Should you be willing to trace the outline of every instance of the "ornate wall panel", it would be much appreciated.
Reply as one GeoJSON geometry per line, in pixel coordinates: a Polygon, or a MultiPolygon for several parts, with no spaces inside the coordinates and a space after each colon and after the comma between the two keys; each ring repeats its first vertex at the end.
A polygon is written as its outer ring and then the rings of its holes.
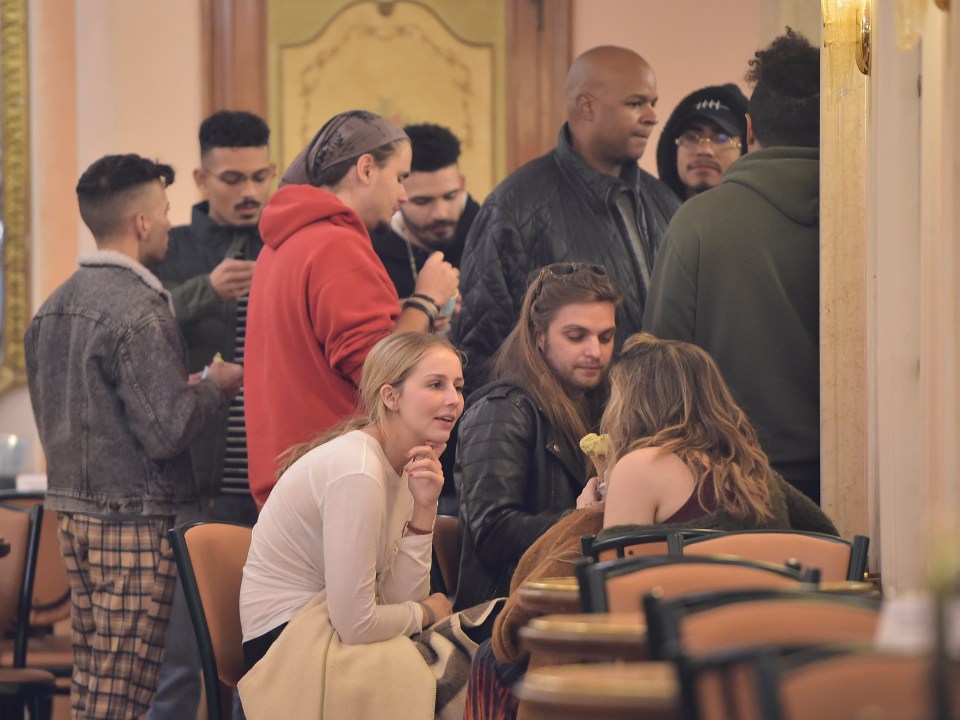
{"type": "Polygon", "coordinates": [[[278,131],[280,164],[286,166],[332,114],[351,109],[370,109],[398,123],[434,122],[448,127],[461,139],[463,151],[461,166],[474,193],[484,196],[494,184],[494,172],[503,153],[502,141],[496,137],[496,124],[501,104],[496,95],[496,58],[494,42],[476,42],[462,37],[447,25],[438,12],[424,4],[404,1],[391,3],[359,2],[344,6],[307,41],[278,44],[275,72],[272,76],[279,92],[273,126],[278,131]]]}

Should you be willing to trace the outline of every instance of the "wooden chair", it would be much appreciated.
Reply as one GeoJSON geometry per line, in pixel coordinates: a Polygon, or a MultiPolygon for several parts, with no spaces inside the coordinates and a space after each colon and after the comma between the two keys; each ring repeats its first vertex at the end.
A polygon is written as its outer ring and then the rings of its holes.
{"type": "Polygon", "coordinates": [[[583,560],[576,566],[580,589],[581,605],[584,612],[640,613],[642,596],[657,590],[669,597],[710,590],[783,588],[799,586],[806,579],[799,571],[776,565],[723,557],[634,557],[599,563],[583,560]]]}
{"type": "Polygon", "coordinates": [[[11,552],[0,561],[0,628],[4,631],[12,627],[13,633],[12,663],[0,669],[0,717],[19,717],[27,706],[34,720],[49,718],[51,711],[51,696],[54,690],[54,676],[49,672],[27,667],[26,660],[30,610],[36,567],[36,561],[42,524],[43,509],[39,505],[28,508],[0,502],[0,534],[11,546],[11,552]]]}
{"type": "MultiPolygon", "coordinates": [[[[61,681],[56,692],[66,695],[70,692],[69,679],[72,675],[74,658],[72,640],[69,634],[56,634],[54,627],[55,623],[68,619],[71,613],[70,584],[61,555],[55,517],[51,517],[41,528],[35,578],[29,618],[30,629],[25,662],[32,667],[46,669],[61,681]]],[[[0,491],[0,501],[24,507],[42,506],[44,499],[43,492],[0,491]]],[[[14,644],[11,640],[0,640],[0,666],[9,666],[13,664],[14,644]]]]}
{"type": "Polygon", "coordinates": [[[678,531],[649,531],[627,532],[606,537],[598,542],[595,535],[582,535],[581,540],[581,549],[584,557],[589,557],[596,561],[603,561],[626,557],[643,557],[669,554],[668,538],[674,535],[680,535],[684,537],[697,537],[710,534],[715,534],[720,531],[702,529],[678,531]]]}
{"type": "Polygon", "coordinates": [[[448,595],[451,595],[456,592],[458,577],[460,558],[459,518],[452,516],[438,515],[434,526],[433,543],[433,553],[448,595]]]}
{"type": "Polygon", "coordinates": [[[761,717],[753,672],[753,660],[761,649],[780,654],[817,646],[863,644],[872,640],[879,622],[880,599],[871,597],[829,594],[800,590],[751,590],[697,594],[674,598],[645,597],[644,604],[648,625],[651,658],[672,662],[677,666],[685,718],[706,720],[750,720],[761,717]]]}
{"type": "Polygon", "coordinates": [[[184,524],[168,531],[177,564],[180,581],[186,599],[199,649],[204,682],[208,718],[216,720],[222,717],[220,682],[232,687],[237,684],[245,672],[239,611],[239,597],[243,566],[246,561],[252,534],[251,527],[232,523],[198,522],[184,524]]]}
{"type": "Polygon", "coordinates": [[[821,573],[820,580],[825,582],[862,581],[866,570],[869,541],[867,537],[858,535],[850,542],[831,535],[801,531],[754,530],[732,532],[700,537],[685,537],[678,535],[671,537],[668,542],[671,555],[729,555],[751,560],[780,564],[798,563],[805,568],[818,568],[821,573]]]}
{"type": "Polygon", "coordinates": [[[933,679],[935,668],[930,656],[818,649],[781,658],[759,657],[756,666],[759,700],[764,720],[820,720],[827,718],[870,718],[874,720],[928,720],[932,718],[960,720],[960,666],[953,662],[947,666],[946,691],[939,699],[935,696],[933,679]]]}

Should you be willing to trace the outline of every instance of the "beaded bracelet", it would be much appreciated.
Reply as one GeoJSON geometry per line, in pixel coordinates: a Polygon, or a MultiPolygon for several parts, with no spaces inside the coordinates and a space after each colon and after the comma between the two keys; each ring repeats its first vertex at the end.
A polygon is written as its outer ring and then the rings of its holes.
{"type": "Polygon", "coordinates": [[[428,530],[418,528],[413,526],[409,521],[405,523],[404,530],[404,534],[408,532],[412,535],[417,535],[421,536],[433,534],[433,530],[432,528],[428,530]]]}

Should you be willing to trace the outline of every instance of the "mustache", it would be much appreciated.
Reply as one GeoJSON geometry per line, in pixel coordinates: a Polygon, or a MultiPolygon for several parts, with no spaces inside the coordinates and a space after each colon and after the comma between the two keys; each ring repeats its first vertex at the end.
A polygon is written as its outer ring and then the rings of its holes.
{"type": "Polygon", "coordinates": [[[437,230],[449,228],[453,228],[456,226],[456,222],[450,221],[437,221],[427,226],[427,230],[437,230]]]}
{"type": "Polygon", "coordinates": [[[261,207],[261,203],[259,201],[251,199],[246,199],[235,205],[235,210],[254,209],[261,207]]]}
{"type": "Polygon", "coordinates": [[[723,172],[721,166],[716,162],[708,160],[698,160],[688,164],[686,169],[691,170],[697,167],[709,167],[714,169],[719,172],[723,172]]]}

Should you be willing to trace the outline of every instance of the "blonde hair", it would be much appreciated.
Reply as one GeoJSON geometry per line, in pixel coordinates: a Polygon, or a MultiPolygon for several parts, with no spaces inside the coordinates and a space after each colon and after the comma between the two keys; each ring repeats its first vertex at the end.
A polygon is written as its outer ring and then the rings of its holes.
{"type": "Polygon", "coordinates": [[[739,518],[767,519],[771,517],[773,471],[750,422],[735,400],[711,357],[699,347],[678,341],[658,339],[648,333],[637,333],[627,340],[610,375],[612,388],[611,398],[601,421],[602,430],[609,434],[613,461],[638,448],[657,447],[661,455],[675,453],[695,476],[698,495],[702,502],[704,484],[712,483],[713,494],[720,508],[739,518]]]}
{"type": "Polygon", "coordinates": [[[386,384],[398,389],[423,358],[434,349],[441,348],[448,350],[459,358],[459,353],[449,341],[435,335],[411,332],[393,334],[379,341],[370,351],[365,359],[358,391],[360,403],[360,413],[309,441],[291,447],[279,457],[278,478],[297,460],[311,450],[351,431],[371,426],[382,427],[387,409],[380,395],[381,388],[386,384]]]}

